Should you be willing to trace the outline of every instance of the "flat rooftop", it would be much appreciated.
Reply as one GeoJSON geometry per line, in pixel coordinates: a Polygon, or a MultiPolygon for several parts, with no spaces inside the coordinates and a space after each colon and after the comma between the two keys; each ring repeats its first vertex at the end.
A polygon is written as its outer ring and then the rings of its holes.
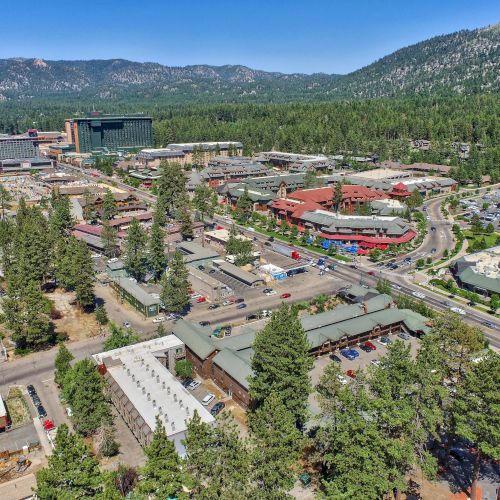
{"type": "Polygon", "coordinates": [[[192,395],[158,359],[171,349],[184,348],[184,343],[173,334],[163,337],[118,349],[93,355],[94,360],[99,364],[106,363],[107,370],[134,406],[151,430],[155,429],[157,416],[162,418],[168,437],[185,431],[187,427],[187,421],[193,416],[195,409],[204,423],[210,423],[214,421],[214,417],[192,395]]]}
{"type": "Polygon", "coordinates": [[[362,178],[376,180],[381,180],[395,178],[400,179],[404,178],[408,178],[412,175],[409,173],[404,171],[387,168],[377,168],[377,169],[358,172],[349,174],[351,177],[362,178]]]}

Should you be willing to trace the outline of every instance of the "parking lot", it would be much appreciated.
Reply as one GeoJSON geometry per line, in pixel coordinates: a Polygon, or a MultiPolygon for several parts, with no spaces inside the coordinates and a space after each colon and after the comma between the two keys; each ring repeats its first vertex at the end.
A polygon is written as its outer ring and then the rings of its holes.
{"type": "MultiPolygon", "coordinates": [[[[352,360],[346,358],[337,351],[333,353],[341,362],[333,361],[329,355],[322,356],[314,360],[314,366],[310,373],[313,386],[318,384],[327,366],[333,363],[337,363],[343,376],[347,380],[351,380],[347,373],[350,370],[356,373],[360,370],[364,370],[373,365],[373,361],[379,360],[382,357],[387,354],[387,347],[376,340],[371,341],[377,349],[366,352],[357,346],[352,346],[359,353],[358,357],[352,360]]],[[[412,336],[407,340],[402,340],[396,335],[390,335],[389,337],[392,341],[401,340],[407,344],[410,344],[412,356],[416,355],[419,344],[419,340],[412,336]]],[[[309,397],[309,404],[312,415],[318,415],[320,410],[317,398],[317,393],[313,392],[309,397]]]]}

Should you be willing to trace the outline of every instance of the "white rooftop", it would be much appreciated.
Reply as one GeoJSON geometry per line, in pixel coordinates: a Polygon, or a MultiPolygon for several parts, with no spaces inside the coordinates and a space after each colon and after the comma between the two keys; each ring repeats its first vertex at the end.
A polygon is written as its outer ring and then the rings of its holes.
{"type": "Polygon", "coordinates": [[[157,414],[162,419],[168,437],[186,431],[187,424],[196,409],[203,422],[212,423],[214,418],[156,357],[164,354],[167,350],[184,347],[183,342],[174,335],[168,335],[163,337],[106,352],[100,353],[93,356],[97,363],[101,364],[104,359],[109,357],[122,363],[114,366],[107,366],[107,370],[137,410],[150,429],[155,430],[157,414]]]}
{"type": "Polygon", "coordinates": [[[480,252],[467,255],[462,258],[466,261],[474,263],[472,269],[475,273],[483,275],[489,278],[495,279],[500,277],[500,245],[480,252]]]}
{"type": "Polygon", "coordinates": [[[0,397],[0,417],[5,417],[7,414],[6,408],[3,400],[1,394],[0,397]]]}
{"type": "Polygon", "coordinates": [[[350,174],[351,177],[355,177],[376,180],[382,180],[394,178],[399,179],[405,178],[405,183],[407,178],[408,178],[412,175],[408,172],[387,168],[378,168],[376,169],[363,171],[350,174]]]}
{"type": "Polygon", "coordinates": [[[325,210],[317,209],[312,212],[319,214],[325,215],[334,218],[338,220],[352,219],[353,220],[375,220],[392,221],[400,218],[396,216],[386,216],[368,215],[364,216],[360,215],[346,215],[325,210]]]}

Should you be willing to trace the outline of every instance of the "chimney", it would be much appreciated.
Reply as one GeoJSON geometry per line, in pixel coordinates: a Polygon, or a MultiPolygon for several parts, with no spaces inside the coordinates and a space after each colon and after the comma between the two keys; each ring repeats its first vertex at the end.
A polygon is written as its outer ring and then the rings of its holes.
{"type": "Polygon", "coordinates": [[[173,420],[171,424],[172,431],[176,430],[175,429],[175,423],[173,420]]]}
{"type": "Polygon", "coordinates": [[[149,364],[147,364],[146,367],[146,371],[149,371],[149,364]]]}
{"type": "Polygon", "coordinates": [[[187,405],[185,409],[186,411],[186,415],[190,416],[188,415],[190,415],[190,411],[188,406],[187,405]]]}
{"type": "Polygon", "coordinates": [[[131,372],[130,373],[130,368],[127,368],[127,375],[130,376],[131,372]]]}
{"type": "Polygon", "coordinates": [[[152,378],[154,378],[155,374],[155,370],[153,369],[151,373],[152,378]]]}
{"type": "Polygon", "coordinates": [[[163,414],[163,410],[161,406],[158,408],[158,412],[160,416],[163,414]]]}
{"type": "Polygon", "coordinates": [[[167,394],[170,395],[171,391],[171,390],[170,386],[167,386],[167,394]]]}
{"type": "Polygon", "coordinates": [[[142,393],[143,395],[146,394],[146,390],[144,386],[142,389],[142,393]]]}
{"type": "Polygon", "coordinates": [[[167,414],[165,413],[164,419],[165,423],[168,423],[169,419],[167,414]]]}
{"type": "Polygon", "coordinates": [[[166,385],[164,380],[162,383],[162,389],[165,390],[166,385]]]}
{"type": "Polygon", "coordinates": [[[151,396],[149,392],[147,394],[147,400],[150,401],[151,400],[151,396]]]}
{"type": "Polygon", "coordinates": [[[180,400],[179,401],[180,408],[183,408],[183,402],[184,401],[180,400]]]}
{"type": "Polygon", "coordinates": [[[158,374],[156,377],[157,384],[158,383],[160,382],[160,378],[158,374]]]}
{"type": "Polygon", "coordinates": [[[174,392],[173,397],[174,401],[177,402],[177,394],[175,393],[174,392]]]}
{"type": "Polygon", "coordinates": [[[364,303],[363,301],[362,305],[364,313],[364,314],[368,314],[368,309],[365,301],[364,303]]]}
{"type": "Polygon", "coordinates": [[[135,374],[132,374],[132,381],[135,382],[135,374]]]}
{"type": "Polygon", "coordinates": [[[156,409],[156,400],[153,399],[152,404],[154,409],[155,407],[156,409]]]}

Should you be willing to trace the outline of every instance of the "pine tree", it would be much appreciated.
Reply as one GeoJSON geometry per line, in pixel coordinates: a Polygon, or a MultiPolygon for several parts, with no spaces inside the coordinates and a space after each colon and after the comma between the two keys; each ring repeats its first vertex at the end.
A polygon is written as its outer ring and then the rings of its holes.
{"type": "Polygon", "coordinates": [[[156,420],[156,427],[151,441],[144,451],[147,459],[145,464],[140,473],[141,479],[138,485],[138,492],[149,497],[162,499],[169,498],[189,498],[183,491],[183,485],[185,481],[181,460],[176,450],[174,443],[168,438],[163,423],[157,415],[156,420]]]}
{"type": "Polygon", "coordinates": [[[217,196],[214,190],[210,188],[207,184],[203,183],[196,186],[192,203],[195,209],[200,213],[202,223],[204,220],[205,216],[213,217],[217,203],[217,196]]]}
{"type": "Polygon", "coordinates": [[[58,353],[55,359],[55,373],[54,380],[59,387],[63,385],[64,378],[69,370],[72,368],[70,362],[75,358],[72,354],[62,342],[59,347],[58,353]]]}
{"type": "Polygon", "coordinates": [[[117,232],[115,228],[110,225],[109,220],[103,219],[102,225],[101,238],[105,255],[108,257],[113,257],[117,254],[118,250],[117,237],[117,232]]]}
{"type": "Polygon", "coordinates": [[[186,178],[180,164],[174,163],[169,163],[162,161],[160,165],[161,176],[158,182],[158,200],[160,204],[170,216],[179,206],[179,200],[185,193],[186,178]]]}
{"type": "Polygon", "coordinates": [[[31,348],[37,348],[45,345],[52,341],[53,337],[53,333],[49,316],[52,304],[42,293],[38,284],[33,281],[26,283],[22,276],[16,273],[9,273],[7,288],[7,293],[3,300],[3,310],[6,325],[12,333],[12,337],[18,349],[31,348]]]}
{"type": "Polygon", "coordinates": [[[230,416],[224,413],[219,417],[219,425],[214,428],[202,422],[196,412],[192,419],[189,423],[184,443],[186,448],[186,469],[194,479],[194,486],[191,491],[197,498],[230,500],[234,499],[241,500],[252,497],[250,482],[251,464],[249,451],[246,443],[240,439],[238,431],[230,416]]]}
{"type": "Polygon", "coordinates": [[[76,299],[81,308],[86,308],[93,306],[95,298],[94,293],[95,273],[89,248],[85,242],[76,240],[75,247],[75,251],[73,255],[73,269],[75,288],[76,299]]]}
{"type": "Polygon", "coordinates": [[[150,235],[149,244],[149,263],[154,274],[155,280],[158,280],[164,272],[167,264],[167,257],[165,251],[164,232],[159,222],[158,217],[155,213],[150,235]]]}
{"type": "Polygon", "coordinates": [[[237,211],[240,213],[243,220],[247,221],[253,209],[253,203],[249,195],[247,186],[245,185],[243,194],[239,198],[236,205],[237,211]]]}
{"type": "Polygon", "coordinates": [[[181,227],[180,228],[181,234],[183,238],[189,240],[193,238],[194,234],[192,217],[188,200],[184,196],[178,205],[177,212],[181,227]]]}
{"type": "Polygon", "coordinates": [[[1,263],[4,275],[7,275],[14,258],[13,251],[13,242],[15,231],[15,224],[9,219],[0,219],[0,241],[1,263]]]}
{"type": "Polygon", "coordinates": [[[295,471],[302,448],[305,443],[292,415],[286,408],[278,395],[272,393],[264,402],[263,406],[257,410],[252,420],[252,427],[254,432],[252,457],[253,467],[253,479],[256,483],[259,491],[267,498],[285,498],[287,492],[293,487],[295,480],[295,471]]]}
{"type": "Polygon", "coordinates": [[[76,431],[84,435],[92,434],[96,432],[100,427],[111,423],[111,418],[110,407],[104,395],[103,390],[104,384],[94,364],[89,359],[85,359],[78,362],[69,370],[64,378],[63,385],[64,386],[63,393],[71,407],[73,411],[73,417],[74,427],[76,431]]]}
{"type": "Polygon", "coordinates": [[[103,205],[101,219],[108,221],[112,219],[116,216],[118,212],[114,196],[110,189],[106,189],[103,199],[103,205]]]}
{"type": "Polygon", "coordinates": [[[136,343],[140,340],[139,336],[131,329],[127,329],[120,327],[113,322],[110,322],[109,327],[110,335],[106,339],[103,345],[103,351],[107,351],[115,349],[136,343]]]}
{"type": "Polygon", "coordinates": [[[162,276],[161,284],[162,288],[160,296],[167,312],[180,313],[185,310],[189,303],[189,291],[190,283],[188,278],[189,274],[181,253],[177,250],[170,262],[169,270],[162,276]]]}
{"type": "Polygon", "coordinates": [[[105,305],[98,304],[100,305],[97,305],[94,312],[97,322],[102,326],[108,324],[109,320],[107,314],[107,312],[104,306],[105,305]]]}
{"type": "Polygon", "coordinates": [[[411,446],[406,442],[386,436],[381,430],[375,417],[376,411],[362,384],[354,387],[344,386],[339,382],[340,371],[337,365],[331,364],[326,369],[320,381],[318,388],[322,424],[315,438],[316,448],[319,452],[319,464],[323,472],[323,485],[325,497],[329,498],[356,499],[374,499],[384,498],[395,489],[403,489],[406,483],[405,476],[396,465],[405,457],[411,454],[411,446]]]}
{"type": "Polygon", "coordinates": [[[499,435],[500,423],[500,396],[498,388],[500,387],[500,360],[496,354],[489,351],[480,362],[475,363],[467,373],[463,385],[459,387],[458,394],[453,407],[454,418],[457,423],[456,431],[459,436],[474,443],[476,449],[472,476],[471,499],[476,500],[481,498],[477,488],[481,464],[487,459],[500,460],[500,439],[499,435]]]}
{"type": "Polygon", "coordinates": [[[1,216],[1,220],[5,220],[5,211],[10,209],[13,198],[10,192],[2,185],[0,185],[0,204],[1,216]]]}
{"type": "MultiPolygon", "coordinates": [[[[311,391],[311,384],[308,371],[312,368],[313,361],[308,352],[310,347],[306,335],[296,312],[283,302],[279,309],[274,312],[268,324],[256,335],[253,346],[254,352],[251,364],[254,375],[250,380],[250,394],[253,412],[260,408],[269,394],[275,393],[279,395],[288,411],[292,414],[296,425],[300,426],[305,423],[307,415],[307,402],[308,396],[311,391]]],[[[250,423],[254,415],[250,413],[250,423]]]]}
{"type": "Polygon", "coordinates": [[[97,217],[96,205],[95,200],[95,196],[87,189],[85,189],[83,195],[84,204],[83,211],[83,216],[86,221],[95,221],[97,217]]]}
{"type": "Polygon", "coordinates": [[[55,440],[55,448],[48,460],[48,467],[37,472],[36,476],[37,484],[36,493],[38,498],[45,500],[91,497],[97,497],[102,490],[102,478],[97,461],[80,436],[70,433],[66,424],[60,424],[55,440]]]}
{"type": "Polygon", "coordinates": [[[125,241],[125,255],[124,262],[126,270],[137,280],[140,281],[144,275],[146,270],[146,255],[147,235],[137,219],[133,218],[131,223],[128,229],[125,241]]]}
{"type": "Polygon", "coordinates": [[[60,195],[58,192],[54,191],[53,193],[51,202],[52,208],[49,219],[50,226],[56,235],[61,236],[68,236],[72,231],[74,224],[74,220],[71,213],[71,204],[68,197],[60,195]]]}
{"type": "Polygon", "coordinates": [[[333,193],[333,197],[332,201],[334,210],[338,213],[340,210],[343,198],[342,187],[343,189],[343,182],[337,182],[334,189],[333,193]]]}

